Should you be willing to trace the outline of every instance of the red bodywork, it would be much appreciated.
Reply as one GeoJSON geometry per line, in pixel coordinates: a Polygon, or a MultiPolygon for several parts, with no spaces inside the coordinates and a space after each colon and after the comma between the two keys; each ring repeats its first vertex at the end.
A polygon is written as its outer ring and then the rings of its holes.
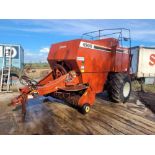
{"type": "MultiPolygon", "coordinates": [[[[93,105],[95,98],[96,93],[103,92],[104,88],[108,75],[108,73],[113,72],[129,72],[130,61],[129,56],[129,49],[120,47],[117,39],[111,38],[96,40],[84,40],[80,39],[63,42],[52,45],[48,57],[48,61],[52,69],[56,64],[60,64],[66,69],[68,73],[56,79],[54,79],[51,73],[39,82],[34,89],[28,86],[24,88],[20,89],[21,93],[26,95],[36,93],[39,95],[44,95],[59,91],[59,90],[68,91],[68,89],[71,91],[76,91],[81,89],[85,89],[85,91],[80,97],[78,101],[78,106],[82,106],[86,103],[93,105]]],[[[23,97],[19,96],[13,103],[22,102],[23,97]]]]}
{"type": "Polygon", "coordinates": [[[52,45],[48,57],[48,61],[51,67],[54,65],[52,64],[61,61],[63,61],[69,66],[71,70],[73,70],[80,75],[79,78],[80,83],[85,84],[87,82],[94,93],[98,93],[102,91],[103,91],[105,82],[106,82],[108,73],[111,72],[127,72],[129,67],[129,58],[128,49],[123,48],[119,47],[118,42],[116,39],[112,38],[107,38],[109,39],[95,40],[97,41],[79,40],[74,40],[60,43],[52,45]],[[90,48],[89,49],[89,45],[93,44],[93,45],[97,46],[98,49],[90,48]],[[82,47],[83,42],[84,43],[88,43],[87,47],[82,47]]]}

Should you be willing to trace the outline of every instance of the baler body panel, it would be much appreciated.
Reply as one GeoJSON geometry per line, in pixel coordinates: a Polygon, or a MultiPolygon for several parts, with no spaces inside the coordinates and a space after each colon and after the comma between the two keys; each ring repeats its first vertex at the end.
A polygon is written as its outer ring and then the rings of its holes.
{"type": "Polygon", "coordinates": [[[62,61],[66,63],[69,67],[74,68],[75,71],[78,72],[79,72],[79,68],[76,61],[76,56],[77,58],[79,45],[80,40],[75,40],[71,41],[63,42],[57,44],[53,44],[50,49],[50,51],[48,57],[48,61],[52,69],[53,64],[57,62],[62,61]]]}
{"type": "Polygon", "coordinates": [[[53,64],[59,62],[63,61],[65,63],[72,69],[70,70],[75,70],[76,72],[81,74],[80,79],[81,83],[85,84],[87,83],[91,86],[92,90],[96,92],[97,93],[102,91],[107,78],[108,73],[111,72],[127,72],[129,65],[129,58],[128,49],[123,48],[119,47],[118,42],[116,39],[112,38],[109,38],[105,39],[91,41],[78,39],[59,43],[52,45],[48,56],[48,61],[52,69],[53,64]]]}

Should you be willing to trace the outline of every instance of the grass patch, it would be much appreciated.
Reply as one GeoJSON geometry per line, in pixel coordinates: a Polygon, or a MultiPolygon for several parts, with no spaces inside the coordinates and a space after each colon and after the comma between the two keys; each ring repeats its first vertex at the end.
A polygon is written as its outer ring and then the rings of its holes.
{"type": "MultiPolygon", "coordinates": [[[[145,92],[150,92],[155,93],[155,85],[153,85],[147,84],[149,85],[144,84],[143,87],[145,92]]],[[[141,86],[137,81],[133,81],[135,82],[132,82],[132,90],[135,91],[140,91],[141,90],[141,86]]]]}
{"type": "Polygon", "coordinates": [[[50,68],[48,63],[26,63],[25,65],[25,69],[28,65],[28,68],[30,65],[32,69],[46,69],[50,68]]]}

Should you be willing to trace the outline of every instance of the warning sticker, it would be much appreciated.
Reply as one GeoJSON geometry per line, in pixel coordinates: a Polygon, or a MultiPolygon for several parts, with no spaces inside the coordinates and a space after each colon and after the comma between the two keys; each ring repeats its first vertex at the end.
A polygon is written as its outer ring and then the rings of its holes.
{"type": "Polygon", "coordinates": [[[80,61],[84,61],[86,59],[83,57],[77,57],[77,60],[80,61]]]}

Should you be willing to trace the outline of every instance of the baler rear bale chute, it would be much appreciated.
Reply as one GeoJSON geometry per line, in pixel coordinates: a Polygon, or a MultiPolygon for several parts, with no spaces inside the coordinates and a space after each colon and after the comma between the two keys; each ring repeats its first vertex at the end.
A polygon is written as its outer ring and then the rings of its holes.
{"type": "MultiPolygon", "coordinates": [[[[23,76],[22,79],[26,83],[25,87],[20,89],[21,95],[13,100],[13,104],[22,104],[24,116],[26,112],[26,102],[30,94],[34,97],[39,96],[50,96],[62,99],[81,109],[82,112],[85,113],[89,112],[90,108],[94,103],[96,94],[101,92],[106,89],[109,93],[111,99],[117,102],[123,102],[127,101],[130,95],[131,90],[131,86],[129,74],[130,68],[131,59],[130,52],[130,48],[124,48],[120,46],[119,41],[125,39],[130,41],[130,37],[128,38],[122,38],[122,30],[128,31],[130,35],[129,30],[120,28],[122,29],[115,29],[119,35],[119,38],[102,38],[104,35],[101,36],[101,32],[106,30],[99,30],[99,38],[94,40],[78,39],[59,43],[51,45],[50,51],[48,55],[48,62],[52,70],[47,76],[38,82],[35,81],[27,77],[23,76]]],[[[90,36],[93,32],[85,34],[86,36],[90,36]]]]}

